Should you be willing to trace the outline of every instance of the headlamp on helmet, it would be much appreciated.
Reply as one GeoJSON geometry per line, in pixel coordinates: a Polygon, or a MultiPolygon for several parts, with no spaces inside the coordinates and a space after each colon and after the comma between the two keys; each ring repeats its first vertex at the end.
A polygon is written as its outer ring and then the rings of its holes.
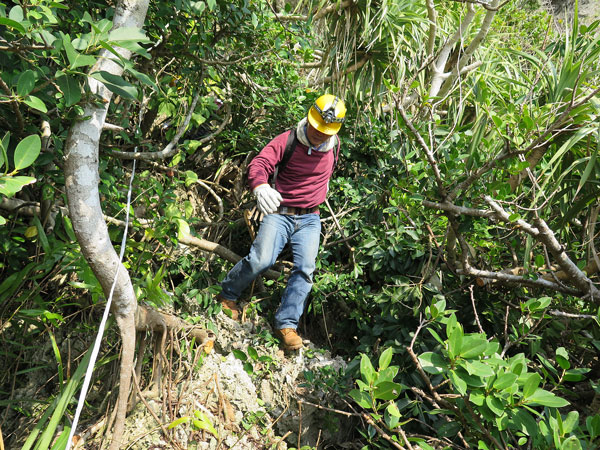
{"type": "Polygon", "coordinates": [[[314,104],[310,109],[308,115],[308,121],[314,128],[321,132],[329,135],[333,135],[337,133],[341,127],[341,125],[345,120],[346,108],[344,102],[336,96],[329,94],[325,94],[317,99],[314,104]]]}

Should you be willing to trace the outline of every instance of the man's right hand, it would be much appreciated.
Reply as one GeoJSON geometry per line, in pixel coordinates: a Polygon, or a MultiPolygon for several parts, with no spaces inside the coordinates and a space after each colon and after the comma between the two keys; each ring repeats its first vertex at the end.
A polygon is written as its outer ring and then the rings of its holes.
{"type": "Polygon", "coordinates": [[[262,213],[267,214],[275,213],[281,202],[282,198],[279,192],[267,184],[263,184],[256,187],[253,192],[257,200],[257,207],[262,213]]]}

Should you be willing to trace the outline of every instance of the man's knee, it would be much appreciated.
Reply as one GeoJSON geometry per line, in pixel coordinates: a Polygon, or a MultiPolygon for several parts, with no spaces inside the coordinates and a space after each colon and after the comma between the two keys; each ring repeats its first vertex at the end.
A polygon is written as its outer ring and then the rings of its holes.
{"type": "Polygon", "coordinates": [[[251,268],[252,268],[252,272],[258,274],[262,273],[267,270],[273,265],[275,261],[273,261],[271,257],[267,257],[255,254],[250,256],[247,261],[251,268]]]}

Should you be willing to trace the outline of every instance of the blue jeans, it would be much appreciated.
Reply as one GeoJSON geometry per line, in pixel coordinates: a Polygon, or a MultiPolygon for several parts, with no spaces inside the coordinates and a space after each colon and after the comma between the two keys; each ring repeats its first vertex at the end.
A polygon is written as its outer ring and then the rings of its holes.
{"type": "Polygon", "coordinates": [[[259,275],[263,273],[273,265],[285,245],[289,242],[293,253],[293,267],[279,307],[275,315],[275,329],[290,328],[297,328],[299,319],[303,312],[306,300],[312,287],[312,278],[319,246],[321,226],[319,214],[291,215],[270,214],[264,217],[248,255],[237,263],[231,270],[221,284],[222,289],[221,296],[228,300],[236,301],[247,286],[259,275]]]}

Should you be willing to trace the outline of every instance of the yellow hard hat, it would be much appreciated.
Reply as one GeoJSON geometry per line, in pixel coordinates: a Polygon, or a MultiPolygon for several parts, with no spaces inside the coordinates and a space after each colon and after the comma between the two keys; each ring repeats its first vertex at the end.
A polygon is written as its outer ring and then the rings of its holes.
{"type": "Polygon", "coordinates": [[[329,135],[333,135],[337,133],[345,119],[346,111],[346,107],[344,101],[334,95],[326,94],[318,98],[308,112],[308,121],[314,128],[323,133],[329,135]]]}

